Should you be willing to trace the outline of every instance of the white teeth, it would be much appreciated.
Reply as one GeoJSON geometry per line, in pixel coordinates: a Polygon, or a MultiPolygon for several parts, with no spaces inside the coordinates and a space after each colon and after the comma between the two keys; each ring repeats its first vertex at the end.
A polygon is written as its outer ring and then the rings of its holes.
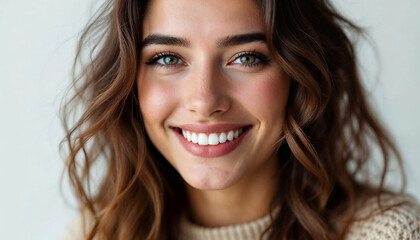
{"type": "Polygon", "coordinates": [[[209,136],[208,141],[209,145],[215,145],[219,144],[219,136],[215,133],[211,133],[209,136]]]}
{"type": "Polygon", "coordinates": [[[214,133],[207,134],[203,133],[198,133],[182,130],[182,134],[187,140],[196,144],[203,145],[203,146],[210,145],[217,145],[221,143],[224,143],[228,141],[232,141],[240,136],[243,132],[243,128],[241,128],[234,131],[232,130],[228,132],[214,133]]]}
{"type": "Polygon", "coordinates": [[[228,135],[227,136],[227,140],[232,141],[234,138],[234,132],[233,131],[229,131],[228,135]]]}
{"type": "Polygon", "coordinates": [[[194,143],[198,143],[198,138],[196,133],[192,133],[192,137],[190,138],[192,138],[192,142],[194,143]]]}
{"type": "Polygon", "coordinates": [[[226,133],[222,132],[220,135],[219,140],[220,143],[225,143],[227,139],[226,133]]]}
{"type": "Polygon", "coordinates": [[[198,144],[201,145],[208,145],[209,140],[206,134],[200,133],[198,136],[198,144]]]}

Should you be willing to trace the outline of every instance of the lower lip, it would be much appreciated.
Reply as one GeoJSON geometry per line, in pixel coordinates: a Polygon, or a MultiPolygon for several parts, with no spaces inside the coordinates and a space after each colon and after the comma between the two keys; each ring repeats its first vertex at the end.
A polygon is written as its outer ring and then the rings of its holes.
{"type": "Polygon", "coordinates": [[[201,145],[193,143],[189,141],[179,132],[179,128],[174,128],[173,130],[175,134],[178,138],[182,145],[187,151],[193,155],[200,157],[207,158],[213,158],[220,157],[226,155],[236,149],[252,127],[247,127],[245,131],[237,138],[232,141],[228,141],[224,143],[220,143],[217,145],[201,145]]]}

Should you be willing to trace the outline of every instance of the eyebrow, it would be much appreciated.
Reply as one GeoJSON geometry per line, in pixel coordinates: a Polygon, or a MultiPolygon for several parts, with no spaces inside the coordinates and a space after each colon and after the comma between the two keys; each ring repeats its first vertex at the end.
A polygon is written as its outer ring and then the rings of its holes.
{"type": "Polygon", "coordinates": [[[178,46],[189,47],[192,45],[191,44],[187,39],[183,38],[179,38],[166,35],[156,34],[152,34],[148,36],[142,41],[142,46],[143,48],[149,45],[155,44],[160,45],[171,45],[178,46]]]}
{"type": "MultiPolygon", "coordinates": [[[[221,47],[225,47],[244,44],[257,41],[261,41],[266,42],[265,34],[258,32],[256,33],[250,33],[228,36],[223,38],[217,41],[217,46],[223,48],[221,47]]],[[[154,45],[152,44],[161,45],[169,45],[186,47],[190,47],[191,43],[187,39],[175,37],[167,35],[157,34],[151,34],[146,37],[142,42],[142,46],[143,48],[149,45],[154,45]]]]}
{"type": "Polygon", "coordinates": [[[245,34],[242,34],[238,35],[228,36],[217,41],[217,46],[220,47],[226,47],[231,46],[244,44],[257,41],[261,41],[266,42],[266,39],[265,34],[261,33],[249,33],[245,34]]]}

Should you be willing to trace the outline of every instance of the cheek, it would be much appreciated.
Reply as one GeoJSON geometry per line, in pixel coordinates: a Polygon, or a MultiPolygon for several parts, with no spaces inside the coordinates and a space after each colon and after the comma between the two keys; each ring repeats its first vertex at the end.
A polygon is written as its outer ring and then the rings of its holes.
{"type": "Polygon", "coordinates": [[[176,102],[175,99],[175,92],[172,87],[159,81],[156,81],[145,79],[138,81],[138,90],[139,102],[141,110],[142,115],[146,125],[149,124],[162,124],[164,121],[174,108],[176,102]]]}
{"type": "Polygon", "coordinates": [[[283,120],[289,92],[290,82],[288,78],[285,74],[281,73],[266,75],[255,79],[253,82],[245,87],[247,88],[242,90],[244,94],[242,96],[244,102],[246,100],[249,111],[253,112],[261,120],[270,121],[283,120]]]}

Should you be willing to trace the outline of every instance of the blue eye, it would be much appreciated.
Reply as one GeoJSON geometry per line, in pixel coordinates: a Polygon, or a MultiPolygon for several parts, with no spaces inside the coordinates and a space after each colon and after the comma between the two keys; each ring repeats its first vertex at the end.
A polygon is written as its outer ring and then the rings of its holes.
{"type": "Polygon", "coordinates": [[[182,62],[182,60],[178,57],[171,55],[166,55],[168,56],[163,56],[158,59],[157,60],[156,62],[163,65],[176,65],[182,62]]]}

